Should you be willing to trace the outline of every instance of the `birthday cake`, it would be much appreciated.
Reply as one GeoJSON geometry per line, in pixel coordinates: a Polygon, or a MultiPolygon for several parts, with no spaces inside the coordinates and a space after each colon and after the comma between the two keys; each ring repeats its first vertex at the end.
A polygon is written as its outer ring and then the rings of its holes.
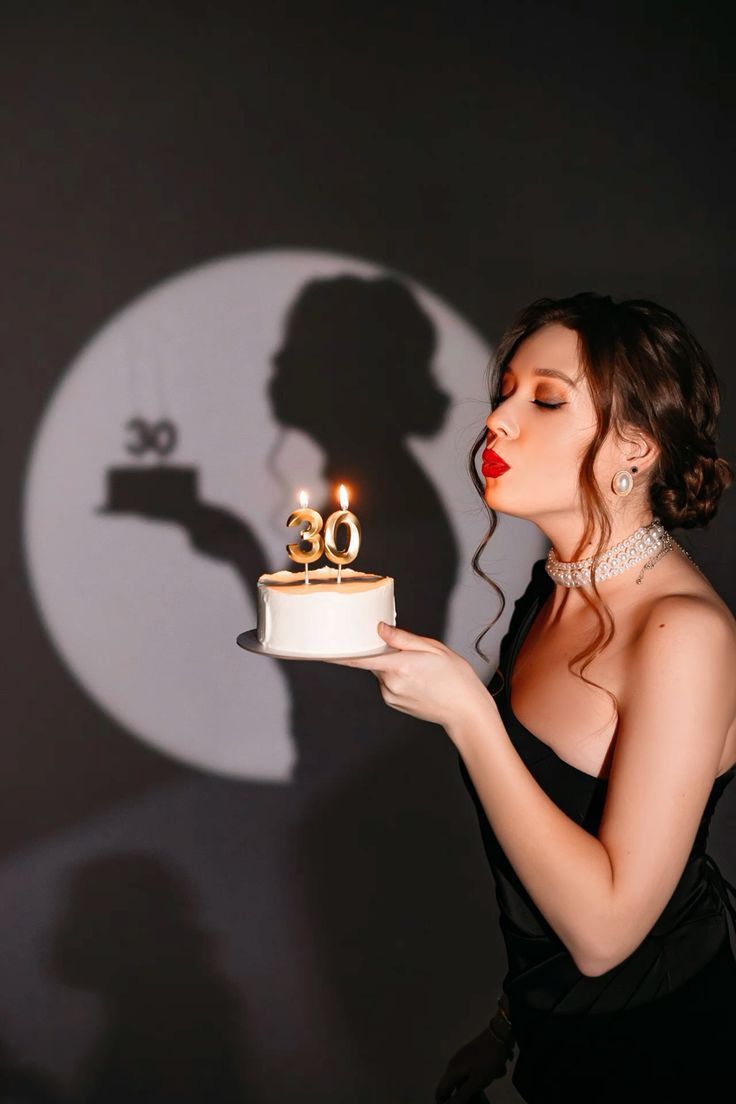
{"type": "Polygon", "coordinates": [[[370,574],[343,566],[338,583],[338,569],[334,567],[309,568],[307,583],[304,571],[283,570],[259,576],[257,588],[257,639],[263,646],[274,651],[299,655],[340,657],[368,653],[384,648],[386,643],[378,632],[378,621],[396,625],[396,609],[394,597],[394,578],[370,574]]]}

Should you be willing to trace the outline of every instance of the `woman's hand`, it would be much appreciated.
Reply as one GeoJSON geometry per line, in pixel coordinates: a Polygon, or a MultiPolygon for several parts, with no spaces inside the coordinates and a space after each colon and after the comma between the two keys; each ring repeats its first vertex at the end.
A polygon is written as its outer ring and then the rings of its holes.
{"type": "Polygon", "coordinates": [[[492,702],[492,698],[468,661],[438,640],[417,635],[400,628],[379,621],[379,631],[386,643],[396,650],[392,653],[374,656],[329,660],[334,663],[368,669],[378,678],[384,703],[399,711],[449,728],[465,715],[471,715],[485,704],[492,702]]]}
{"type": "Polygon", "coordinates": [[[502,1043],[486,1028],[483,1032],[461,1048],[449,1062],[443,1075],[435,1090],[435,1104],[469,1104],[479,1092],[493,1081],[502,1078],[506,1073],[506,1062],[513,1057],[514,1042],[502,1043]]]}

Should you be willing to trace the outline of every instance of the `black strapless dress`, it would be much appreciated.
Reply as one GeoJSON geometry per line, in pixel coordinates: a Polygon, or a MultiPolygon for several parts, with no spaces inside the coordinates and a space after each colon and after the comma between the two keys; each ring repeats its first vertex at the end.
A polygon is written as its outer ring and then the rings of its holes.
{"type": "MultiPolygon", "coordinates": [[[[733,1085],[733,1051],[736,1044],[736,962],[729,938],[728,911],[736,924],[736,911],[727,894],[736,892],[705,850],[711,817],[719,799],[734,774],[734,766],[715,779],[687,864],[673,895],[651,931],[628,958],[598,978],[581,974],[566,948],[527,893],[495,837],[463,761],[459,758],[461,775],[476,807],[485,851],[494,879],[502,933],[508,954],[508,970],[503,980],[519,1050],[511,1081],[528,1104],[557,1101],[594,1103],[623,1099],[680,1100],[691,1089],[708,1101],[722,1097],[721,1086],[733,1085]]],[[[531,583],[517,603],[501,647],[499,666],[506,682],[496,701],[510,739],[536,781],[564,812],[595,836],[605,801],[607,780],[591,776],[567,763],[515,719],[510,704],[510,673],[526,632],[554,584],[545,571],[543,558],[534,565],[531,583]]],[[[488,685],[491,691],[501,684],[497,673],[488,685]]]]}

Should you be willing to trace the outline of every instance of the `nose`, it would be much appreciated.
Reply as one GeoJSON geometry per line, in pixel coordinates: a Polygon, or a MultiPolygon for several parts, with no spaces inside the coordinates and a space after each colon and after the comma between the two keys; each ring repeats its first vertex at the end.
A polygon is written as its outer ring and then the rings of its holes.
{"type": "Polygon", "coordinates": [[[489,439],[494,442],[502,437],[510,438],[514,436],[516,431],[513,425],[509,412],[504,409],[509,404],[505,403],[498,406],[490,412],[486,420],[486,425],[489,431],[489,439]]]}

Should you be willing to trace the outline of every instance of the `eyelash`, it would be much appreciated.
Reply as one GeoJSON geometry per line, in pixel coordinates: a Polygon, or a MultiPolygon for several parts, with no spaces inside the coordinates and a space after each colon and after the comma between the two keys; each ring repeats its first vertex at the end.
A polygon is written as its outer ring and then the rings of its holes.
{"type": "MultiPolygon", "coordinates": [[[[557,409],[566,404],[564,402],[552,404],[546,403],[540,400],[533,400],[532,404],[536,405],[544,409],[551,410],[557,409]]],[[[496,405],[498,405],[510,396],[499,396],[496,405]]]]}

